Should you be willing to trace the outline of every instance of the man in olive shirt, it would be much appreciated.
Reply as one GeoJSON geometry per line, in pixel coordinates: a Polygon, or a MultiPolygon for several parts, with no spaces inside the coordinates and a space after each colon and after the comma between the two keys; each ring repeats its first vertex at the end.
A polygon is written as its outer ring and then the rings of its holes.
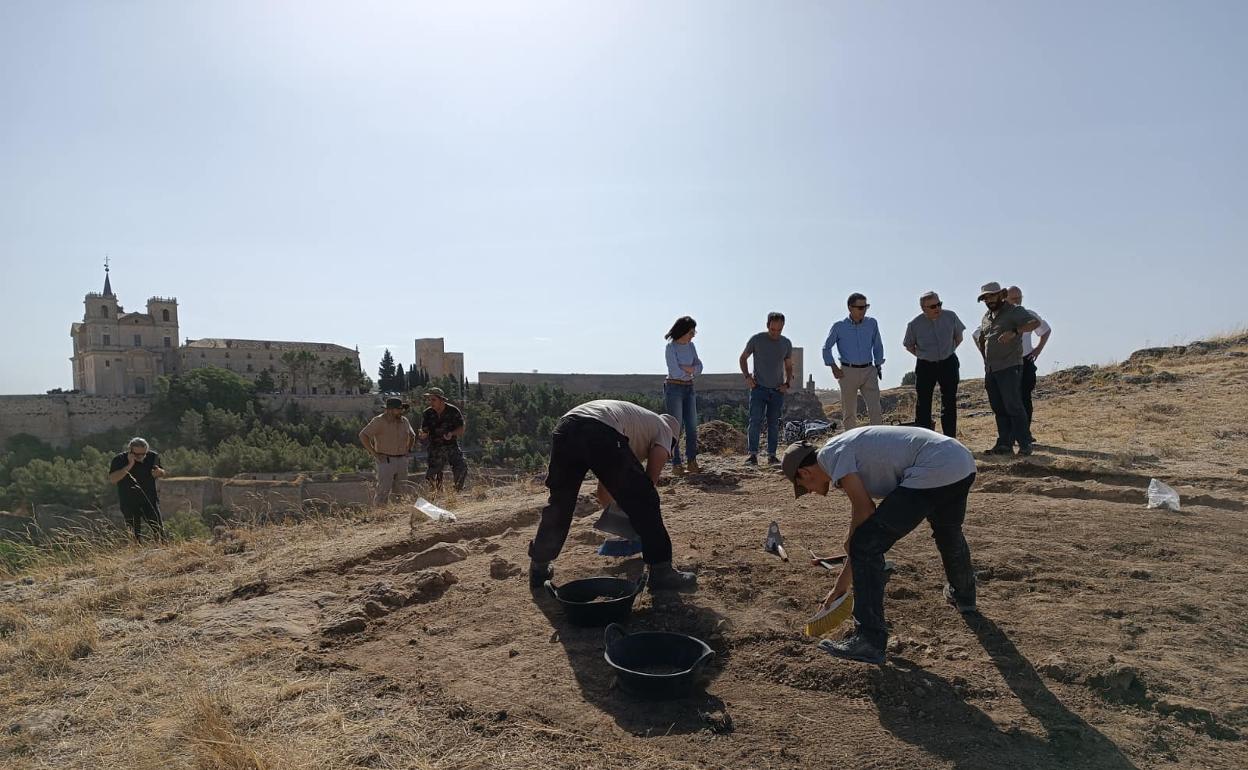
{"type": "Polygon", "coordinates": [[[985,363],[985,387],[996,419],[997,431],[996,444],[984,453],[1013,455],[1015,442],[1021,455],[1030,455],[1032,451],[1029,421],[1022,399],[1023,350],[1022,335],[1036,329],[1041,323],[1040,319],[1023,307],[1010,304],[1007,299],[1007,292],[995,281],[981,287],[979,300],[985,303],[987,310],[981,322],[977,344],[985,363]]]}
{"type": "Polygon", "coordinates": [[[468,472],[468,468],[458,441],[467,428],[461,410],[449,402],[444,390],[433,386],[423,395],[428,399],[429,407],[423,412],[420,439],[428,441],[427,468],[426,480],[435,488],[441,490],[444,465],[451,464],[455,491],[462,491],[468,472]]]}
{"type": "Polygon", "coordinates": [[[917,396],[915,425],[932,429],[932,403],[935,386],[939,384],[942,396],[941,427],[946,436],[956,439],[957,419],[957,390],[960,379],[960,364],[955,351],[963,340],[964,325],[953,311],[944,309],[939,295],[933,291],[920,296],[921,314],[909,322],[902,345],[916,357],[915,382],[917,396]]]}
{"type": "Polygon", "coordinates": [[[386,400],[385,411],[372,419],[358,434],[363,447],[376,459],[377,487],[373,504],[379,506],[384,505],[392,492],[397,493],[406,481],[409,457],[417,437],[408,419],[403,416],[403,403],[400,398],[391,397],[386,400]]]}
{"type": "Polygon", "coordinates": [[[140,437],[130,439],[126,452],[114,456],[110,464],[108,480],[117,486],[120,506],[127,525],[132,531],[136,542],[142,542],[142,524],[146,521],[150,533],[158,540],[164,541],[163,523],[159,507],[158,493],[155,480],[164,476],[166,472],[160,464],[159,454],[149,449],[148,441],[140,437]]]}

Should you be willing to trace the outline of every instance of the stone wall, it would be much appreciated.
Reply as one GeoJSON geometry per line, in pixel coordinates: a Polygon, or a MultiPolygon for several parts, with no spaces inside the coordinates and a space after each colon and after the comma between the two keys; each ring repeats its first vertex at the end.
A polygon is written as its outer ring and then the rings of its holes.
{"type": "Polygon", "coordinates": [[[57,447],[67,446],[71,441],[111,429],[132,426],[148,413],[153,399],[149,396],[95,396],[83,394],[52,394],[48,395],[30,395],[0,396],[0,444],[17,433],[29,433],[57,447]]]}
{"type": "MultiPolygon", "coordinates": [[[[109,429],[134,427],[151,410],[152,396],[98,396],[83,394],[50,394],[46,395],[0,395],[0,446],[10,437],[19,433],[29,433],[56,447],[64,447],[74,441],[109,429]]],[[[279,394],[260,397],[266,408],[281,409],[291,400],[308,410],[347,419],[367,419],[381,411],[381,404],[376,395],[304,395],[279,394]]]]}
{"type": "MultiPolygon", "coordinates": [[[[666,378],[663,374],[568,374],[497,372],[479,372],[479,383],[484,387],[506,386],[513,383],[535,387],[542,384],[560,388],[569,393],[577,394],[600,393],[632,393],[661,396],[663,384],[666,378]]],[[[729,374],[705,374],[696,379],[698,392],[718,390],[746,390],[740,373],[729,374]]]]}
{"type": "Polygon", "coordinates": [[[158,488],[162,513],[166,515],[185,510],[201,513],[210,505],[221,505],[223,479],[208,477],[170,477],[158,480],[158,488]]]}
{"type": "Polygon", "coordinates": [[[266,409],[284,409],[287,403],[293,401],[306,410],[346,419],[371,418],[382,411],[382,403],[378,395],[372,394],[304,395],[283,394],[261,395],[260,400],[266,409]]]}

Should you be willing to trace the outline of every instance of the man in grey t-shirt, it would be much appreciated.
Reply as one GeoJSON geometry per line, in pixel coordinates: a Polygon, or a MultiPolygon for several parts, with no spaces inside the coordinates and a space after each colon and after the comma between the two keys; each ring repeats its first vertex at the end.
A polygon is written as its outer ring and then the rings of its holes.
{"type": "Polygon", "coordinates": [[[747,464],[757,464],[762,422],[766,419],[768,434],[767,445],[768,459],[771,464],[779,464],[776,454],[779,437],[779,421],[783,408],[784,396],[790,389],[793,376],[792,342],[781,334],[785,323],[784,314],[773,312],[767,316],[767,330],[751,336],[739,360],[740,369],[750,390],[749,402],[748,451],[747,464]],[[754,372],[750,373],[749,360],[753,355],[754,372]]]}
{"type": "Polygon", "coordinates": [[[851,430],[829,440],[821,449],[803,441],[792,445],[785,452],[781,467],[799,497],[811,491],[825,496],[833,486],[844,491],[851,501],[852,515],[844,545],[848,558],[834,586],[825,599],[825,608],[853,587],[855,633],[841,641],[822,641],[819,646],[833,656],[873,663],[884,661],[887,636],[883,607],[885,578],[884,553],[925,519],[929,522],[946,573],[945,599],[963,613],[976,612],[975,584],[969,549],[962,531],[968,494],[975,480],[976,466],[972,453],[956,440],[924,428],[895,426],[870,426],[851,430]]]}

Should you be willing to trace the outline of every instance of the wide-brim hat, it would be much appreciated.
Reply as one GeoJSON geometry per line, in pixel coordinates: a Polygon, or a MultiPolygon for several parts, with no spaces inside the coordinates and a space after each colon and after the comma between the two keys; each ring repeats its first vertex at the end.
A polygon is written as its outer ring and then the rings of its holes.
{"type": "Polygon", "coordinates": [[[817,447],[807,442],[801,441],[790,445],[785,451],[781,461],[781,469],[785,476],[794,484],[795,498],[799,498],[809,491],[797,483],[797,472],[803,461],[812,453],[817,452],[817,447]]]}
{"type": "Polygon", "coordinates": [[[386,410],[387,409],[395,408],[400,410],[403,406],[402,398],[395,397],[386,398],[385,405],[386,410]]]}
{"type": "Polygon", "coordinates": [[[977,301],[982,301],[984,297],[993,294],[997,294],[1004,291],[998,282],[991,282],[983,285],[977,298],[977,301]]]}
{"type": "Polygon", "coordinates": [[[449,399],[445,392],[440,388],[436,387],[432,387],[422,394],[425,397],[436,397],[448,402],[449,399]]]}

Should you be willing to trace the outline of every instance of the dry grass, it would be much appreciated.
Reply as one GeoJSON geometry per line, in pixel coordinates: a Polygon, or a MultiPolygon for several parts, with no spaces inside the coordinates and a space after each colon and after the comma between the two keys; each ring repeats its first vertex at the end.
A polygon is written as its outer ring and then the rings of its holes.
{"type": "Polygon", "coordinates": [[[64,613],[51,626],[39,627],[28,621],[24,629],[13,634],[9,644],[0,649],[0,667],[7,668],[13,676],[20,678],[24,675],[39,677],[59,676],[71,671],[75,662],[89,656],[95,649],[100,639],[94,618],[84,613],[64,613]]]}
{"type": "Polygon", "coordinates": [[[267,770],[278,766],[248,740],[240,734],[231,721],[232,706],[221,693],[210,694],[202,693],[193,699],[184,727],[184,738],[191,748],[198,767],[204,770],[267,770]]]}

